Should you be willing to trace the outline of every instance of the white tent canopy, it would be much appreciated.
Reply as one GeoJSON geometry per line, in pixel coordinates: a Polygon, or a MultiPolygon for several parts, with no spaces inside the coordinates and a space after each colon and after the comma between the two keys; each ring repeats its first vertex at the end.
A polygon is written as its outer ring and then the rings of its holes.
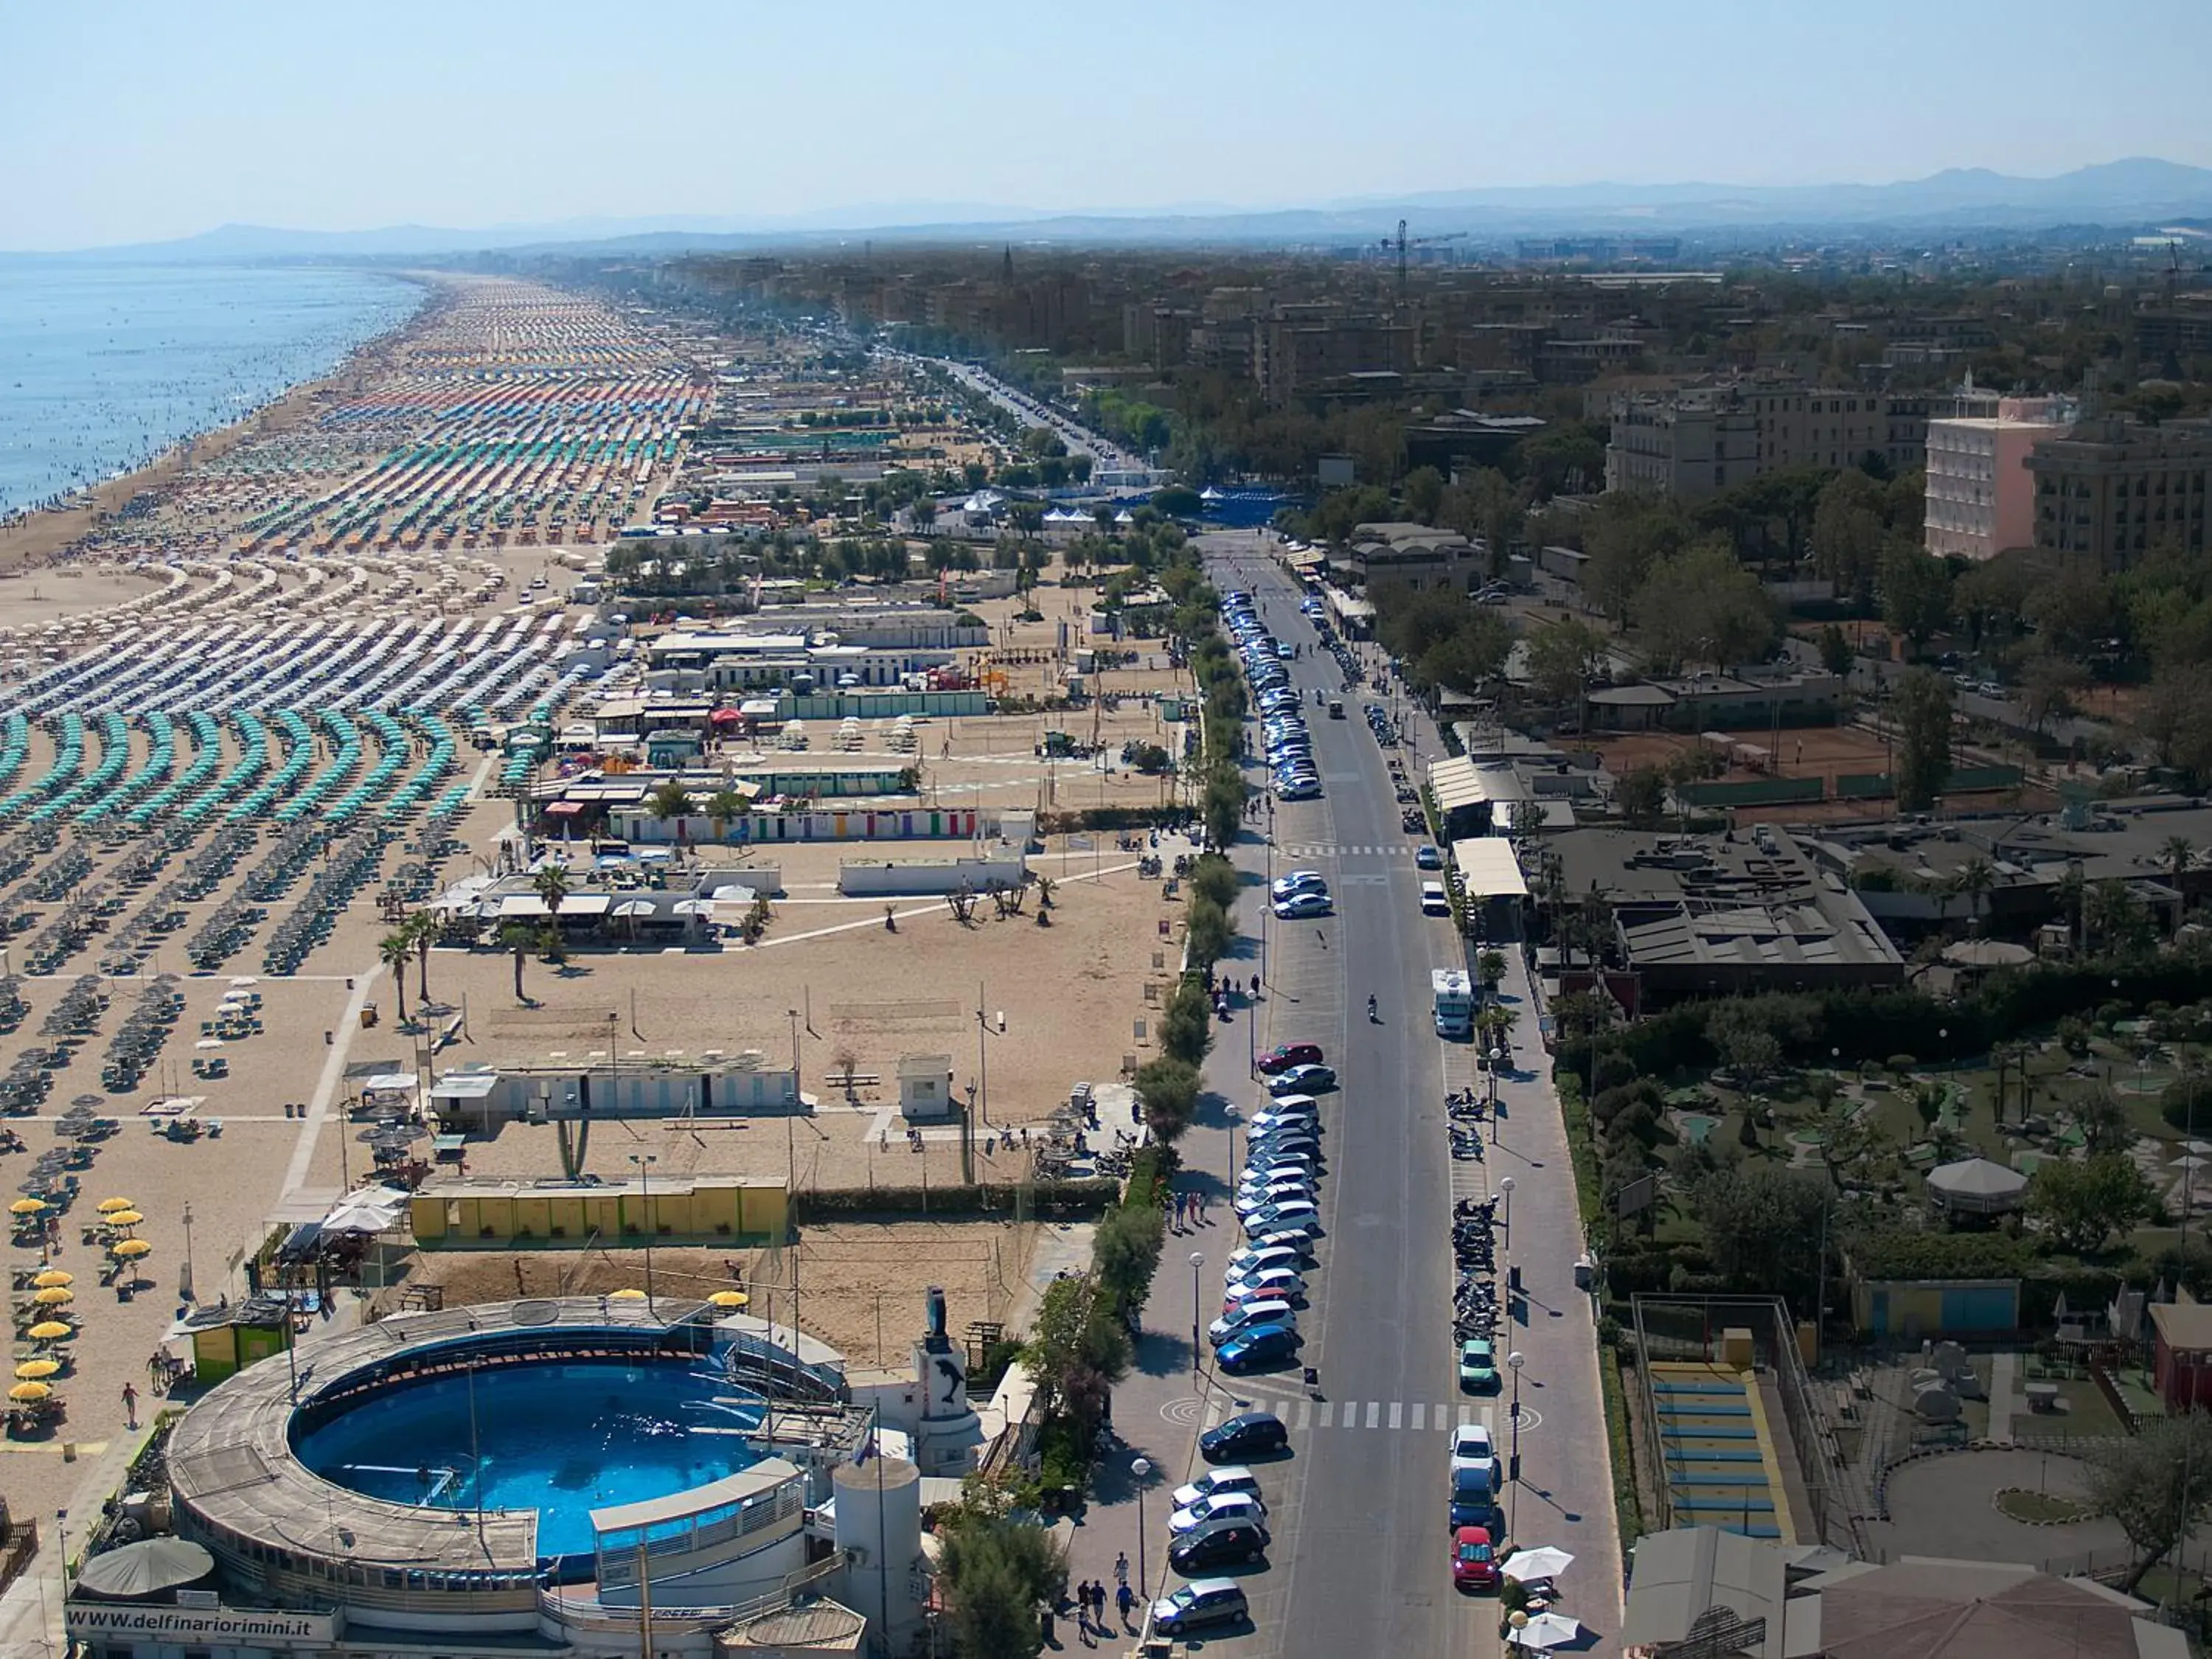
{"type": "Polygon", "coordinates": [[[2015,1207],[2021,1201],[2029,1182],[2026,1176],[1988,1159],[1978,1158],[1941,1166],[1931,1172],[1926,1180],[1931,1198],[1950,1209],[1985,1214],[2015,1207]]]}

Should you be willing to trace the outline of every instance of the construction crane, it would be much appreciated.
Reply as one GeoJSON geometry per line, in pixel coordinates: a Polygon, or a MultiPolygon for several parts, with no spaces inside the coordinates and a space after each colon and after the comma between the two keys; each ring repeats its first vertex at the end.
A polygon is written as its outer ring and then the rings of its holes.
{"type": "MultiPolygon", "coordinates": [[[[1463,239],[1468,234],[1463,231],[1408,239],[1408,222],[1402,217],[1398,222],[1395,240],[1398,289],[1401,298],[1406,289],[1407,267],[1407,252],[1409,247],[1439,244],[1463,239]]],[[[1393,239],[1387,236],[1381,240],[1381,246],[1387,255],[1393,245],[1393,239]]]]}

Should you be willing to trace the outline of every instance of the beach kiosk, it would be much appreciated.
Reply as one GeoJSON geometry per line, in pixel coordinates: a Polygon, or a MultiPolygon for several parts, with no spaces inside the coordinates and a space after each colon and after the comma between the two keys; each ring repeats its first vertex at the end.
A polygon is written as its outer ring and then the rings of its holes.
{"type": "Polygon", "coordinates": [[[274,1297],[253,1297],[235,1304],[196,1308],[173,1325],[167,1336],[169,1340],[188,1340],[191,1345],[194,1376],[202,1385],[216,1383],[259,1361],[283,1352],[288,1344],[287,1307],[274,1297]]]}

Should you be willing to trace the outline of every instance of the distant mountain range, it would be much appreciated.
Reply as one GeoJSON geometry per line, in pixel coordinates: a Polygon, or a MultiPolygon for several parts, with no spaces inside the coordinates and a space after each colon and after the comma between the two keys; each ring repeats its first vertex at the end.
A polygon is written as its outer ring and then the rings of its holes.
{"type": "Polygon", "coordinates": [[[167,261],[350,257],[385,258],[524,250],[652,253],[848,240],[857,237],[904,243],[1014,239],[1024,242],[1314,244],[1382,237],[1407,217],[1423,235],[1461,231],[1477,240],[1521,235],[1735,234],[1753,230],[2033,231],[2063,225],[2124,227],[2212,216],[2212,169],[2136,157],[2041,179],[2007,175],[1984,169],[1949,169],[1923,179],[1880,185],[1753,186],[1700,184],[1496,187],[1340,200],[1314,207],[1251,210],[1210,204],[1178,210],[1073,214],[966,203],[857,206],[802,216],[592,218],[471,230],[411,225],[352,232],[312,232],[232,224],[183,240],[31,257],[167,261]]]}

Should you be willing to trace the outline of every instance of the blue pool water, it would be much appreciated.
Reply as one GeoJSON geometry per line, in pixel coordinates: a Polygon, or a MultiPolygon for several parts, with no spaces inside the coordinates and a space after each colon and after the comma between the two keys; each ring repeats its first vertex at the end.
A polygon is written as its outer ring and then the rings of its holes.
{"type": "Polygon", "coordinates": [[[535,1509],[539,1512],[538,1549],[546,1557],[586,1553],[593,1548],[590,1510],[655,1498],[724,1478],[757,1462],[760,1453],[747,1436],[763,1422],[758,1401],[738,1397],[729,1382],[684,1362],[636,1364],[612,1362],[539,1364],[482,1371],[474,1378],[475,1460],[471,1456],[471,1384],[467,1375],[443,1376],[374,1398],[296,1441],[295,1450],[309,1469],[337,1484],[380,1500],[453,1509],[535,1509]]]}

